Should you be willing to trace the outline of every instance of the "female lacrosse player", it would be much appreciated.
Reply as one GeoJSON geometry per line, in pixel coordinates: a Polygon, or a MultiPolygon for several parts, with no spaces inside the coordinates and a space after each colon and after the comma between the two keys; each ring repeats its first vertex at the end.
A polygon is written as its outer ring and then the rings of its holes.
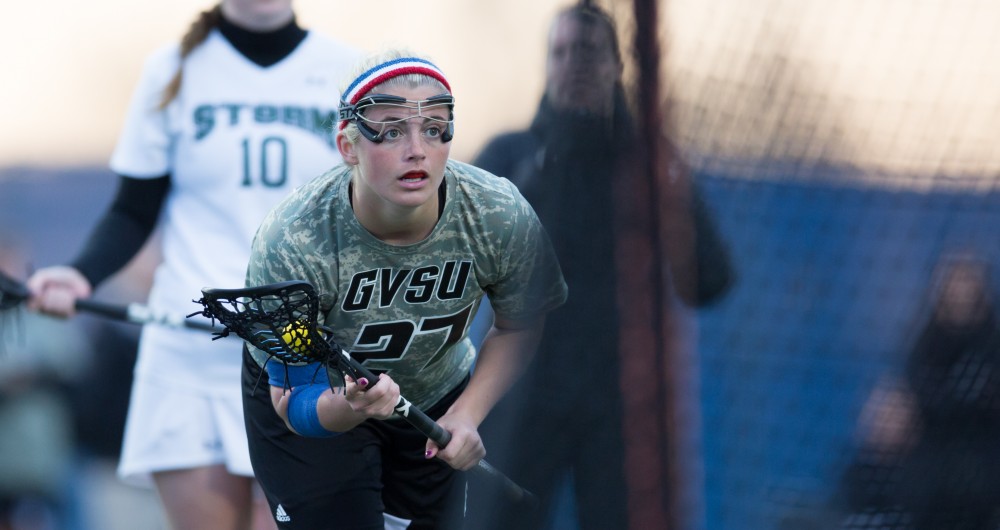
{"type": "Polygon", "coordinates": [[[370,369],[381,372],[377,381],[331,380],[317,365],[287,366],[251,347],[245,356],[245,410],[253,466],[282,528],[453,528],[461,524],[465,478],[455,470],[469,469],[486,453],[476,428],[526,364],[541,332],[545,313],[564,302],[567,291],[550,243],[532,209],[510,182],[449,158],[454,101],[446,76],[429,61],[392,51],[366,62],[343,92],[337,145],[345,162],[296,191],[269,214],[254,240],[246,286],[306,279],[321,292],[320,323],[332,328],[335,339],[370,369]],[[451,442],[442,449],[392,413],[401,392],[451,434],[451,442]],[[477,353],[467,336],[472,317],[485,292],[492,298],[497,320],[477,353]],[[253,390],[265,376],[271,391],[253,390]]]}
{"type": "MultiPolygon", "coordinates": [[[[163,263],[157,269],[150,297],[151,305],[185,314],[192,313],[193,301],[204,286],[242,283],[252,236],[267,211],[293,188],[340,161],[332,131],[339,97],[335,84],[359,55],[348,47],[297,25],[290,0],[224,0],[200,16],[180,42],[150,56],[130,106],[125,126],[111,160],[111,169],[121,176],[118,193],[81,254],[71,265],[41,269],[27,282],[34,295],[29,306],[55,315],[72,315],[74,299],[91,295],[92,288],[120,269],[138,252],[161,219],[163,263]]],[[[154,483],[173,529],[247,529],[251,511],[252,474],[242,417],[239,381],[241,343],[234,339],[212,342],[206,334],[149,326],[142,333],[118,475],[130,483],[154,483]]],[[[273,527],[269,514],[263,522],[273,527]]]]}

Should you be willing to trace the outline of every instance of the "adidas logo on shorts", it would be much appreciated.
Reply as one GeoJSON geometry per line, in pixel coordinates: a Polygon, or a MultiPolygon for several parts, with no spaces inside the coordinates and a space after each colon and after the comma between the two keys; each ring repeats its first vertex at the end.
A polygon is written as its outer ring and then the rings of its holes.
{"type": "Polygon", "coordinates": [[[279,504],[276,509],[275,513],[275,517],[278,522],[289,522],[291,518],[286,512],[282,505],[279,504]]]}

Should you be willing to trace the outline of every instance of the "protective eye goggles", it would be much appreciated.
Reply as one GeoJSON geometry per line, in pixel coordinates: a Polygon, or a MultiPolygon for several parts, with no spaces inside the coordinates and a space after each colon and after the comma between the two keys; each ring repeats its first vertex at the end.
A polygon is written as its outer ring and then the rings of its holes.
{"type": "Polygon", "coordinates": [[[338,119],[344,123],[354,122],[363,136],[374,143],[381,143],[384,139],[382,134],[386,126],[417,118],[447,125],[441,136],[442,142],[449,142],[454,136],[454,97],[449,94],[442,94],[423,100],[408,100],[400,96],[381,94],[373,94],[362,98],[353,105],[342,101],[338,110],[338,119]],[[447,107],[447,119],[427,113],[447,107]]]}

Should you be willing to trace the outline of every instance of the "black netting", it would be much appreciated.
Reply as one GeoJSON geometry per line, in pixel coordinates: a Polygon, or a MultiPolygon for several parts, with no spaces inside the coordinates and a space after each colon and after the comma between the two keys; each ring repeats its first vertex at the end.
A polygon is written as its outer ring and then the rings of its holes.
{"type": "Polygon", "coordinates": [[[314,288],[309,282],[291,281],[265,286],[242,289],[203,289],[203,298],[195,302],[202,304],[204,309],[200,314],[218,321],[226,328],[215,338],[221,338],[233,333],[274,358],[291,364],[318,362],[325,362],[333,352],[330,344],[322,338],[317,321],[319,302],[314,288]]]}
{"type": "Polygon", "coordinates": [[[688,419],[678,427],[682,477],[700,485],[697,494],[674,490],[672,497],[697,497],[687,506],[689,527],[716,529],[1000,529],[1000,327],[995,309],[995,273],[1000,260],[1000,160],[995,123],[1000,114],[1000,69],[988,57],[1000,48],[990,23],[997,9],[987,1],[898,2],[768,0],[712,6],[702,2],[665,2],[660,38],[666,51],[662,77],[671,135],[688,165],[729,248],[739,282],[717,305],[692,311],[685,317],[697,344],[682,357],[697,368],[684,373],[696,379],[672,405],[675,415],[688,419]]]}

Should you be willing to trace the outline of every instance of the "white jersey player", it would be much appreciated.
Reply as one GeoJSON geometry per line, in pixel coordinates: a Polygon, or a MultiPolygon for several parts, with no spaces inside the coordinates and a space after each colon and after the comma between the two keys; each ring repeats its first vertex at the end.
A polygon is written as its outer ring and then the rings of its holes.
{"type": "MultiPolygon", "coordinates": [[[[341,161],[335,142],[338,83],[359,55],[352,48],[297,26],[290,1],[227,0],[202,14],[179,45],[170,45],[149,56],[109,166],[123,178],[116,199],[93,233],[83,253],[69,265],[39,270],[28,282],[34,294],[30,306],[52,314],[71,315],[73,299],[89,296],[93,287],[122,268],[138,252],[156,226],[161,230],[163,262],[157,268],[148,303],[155,308],[183,314],[193,313],[203,287],[238,285],[244,281],[252,236],[268,210],[291,191],[341,161]]],[[[173,526],[179,528],[247,528],[252,476],[242,413],[240,379],[242,343],[235,339],[213,341],[207,333],[149,326],[142,333],[119,470],[122,479],[137,484],[154,482],[173,526]]]]}

